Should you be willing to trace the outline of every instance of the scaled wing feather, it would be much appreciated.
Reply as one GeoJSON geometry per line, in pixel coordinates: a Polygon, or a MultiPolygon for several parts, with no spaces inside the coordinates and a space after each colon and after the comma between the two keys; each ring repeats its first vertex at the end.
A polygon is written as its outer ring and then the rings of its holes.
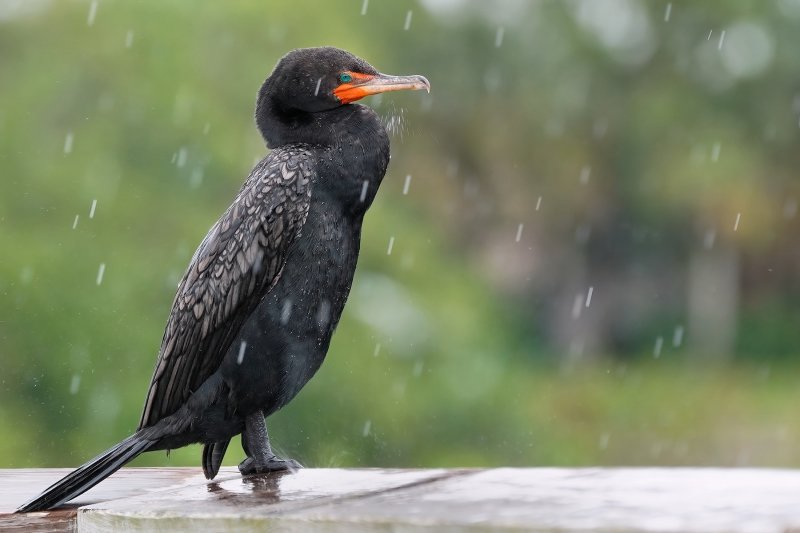
{"type": "Polygon", "coordinates": [[[310,202],[312,161],[306,146],[294,145],[274,150],[254,168],[234,202],[211,229],[195,253],[179,286],[168,321],[140,423],[139,428],[150,426],[176,411],[202,383],[216,371],[236,334],[265,293],[277,282],[291,245],[299,234],[307,216],[310,202]]]}

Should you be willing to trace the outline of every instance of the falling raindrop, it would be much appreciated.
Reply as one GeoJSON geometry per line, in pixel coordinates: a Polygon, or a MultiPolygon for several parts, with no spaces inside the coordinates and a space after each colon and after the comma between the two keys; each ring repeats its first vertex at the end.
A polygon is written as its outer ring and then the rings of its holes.
{"type": "Polygon", "coordinates": [[[684,328],[682,325],[678,325],[675,329],[673,335],[672,343],[674,348],[680,347],[683,341],[684,332],[684,328]]]}
{"type": "Polygon", "coordinates": [[[718,50],[720,50],[722,49],[726,33],[726,30],[722,30],[718,44],[718,50]]]}
{"type": "Polygon", "coordinates": [[[537,202],[535,208],[536,211],[539,211],[540,207],[541,207],[542,197],[543,196],[539,196],[537,200],[537,202]]]}
{"type": "Polygon", "coordinates": [[[668,3],[667,3],[664,16],[664,20],[665,22],[669,22],[671,14],[672,7],[672,3],[670,2],[668,3]]]}
{"type": "Polygon", "coordinates": [[[598,444],[600,449],[604,450],[608,448],[609,443],[610,439],[610,434],[608,433],[603,433],[600,437],[598,444]]]}
{"type": "Polygon", "coordinates": [[[181,147],[177,153],[176,164],[177,168],[182,168],[186,163],[188,155],[188,151],[185,147],[181,147]]]}
{"type": "Polygon", "coordinates": [[[65,139],[63,149],[63,153],[67,154],[71,153],[73,148],[73,142],[74,136],[72,131],[69,131],[66,136],[65,139]]]}
{"type": "Polygon", "coordinates": [[[105,263],[100,263],[98,270],[98,272],[96,278],[96,283],[98,286],[102,283],[106,266],[105,263]]]}
{"type": "Polygon", "coordinates": [[[712,162],[717,162],[719,159],[721,148],[721,144],[720,142],[716,142],[712,147],[711,158],[712,162]]]}
{"type": "Polygon", "coordinates": [[[321,84],[322,79],[321,77],[317,80],[314,92],[314,97],[318,96],[321,84]]]}
{"type": "Polygon", "coordinates": [[[587,165],[583,167],[582,167],[580,175],[580,183],[583,184],[587,184],[589,181],[591,173],[591,167],[587,165]]]}
{"type": "Polygon", "coordinates": [[[408,193],[412,177],[411,175],[406,175],[406,176],[403,188],[403,195],[407,195],[408,193]]]}
{"type": "Polygon", "coordinates": [[[133,44],[134,38],[134,34],[133,30],[128,30],[128,31],[126,35],[125,44],[126,48],[131,48],[133,44]]]}
{"type": "Polygon", "coordinates": [[[716,235],[716,230],[712,229],[707,231],[704,237],[704,248],[708,250],[712,249],[715,243],[716,235]]]}
{"type": "Polygon", "coordinates": [[[412,10],[408,10],[405,18],[404,29],[407,32],[410,28],[413,14],[412,10]]]}
{"type": "Polygon", "coordinates": [[[495,47],[497,47],[498,48],[502,46],[504,36],[504,32],[505,30],[503,26],[499,26],[497,30],[495,38],[495,47]]]}
{"type": "Polygon", "coordinates": [[[237,357],[237,365],[241,365],[244,359],[245,354],[247,346],[247,342],[243,340],[244,341],[241,341],[237,357]]]}
{"type": "Polygon", "coordinates": [[[362,184],[362,186],[360,196],[360,202],[364,202],[368,191],[369,180],[364,180],[362,184]]]}
{"type": "Polygon", "coordinates": [[[713,32],[713,30],[714,29],[710,30],[708,36],[707,35],[707,40],[710,40],[711,37],[713,32]]]}
{"type": "Polygon", "coordinates": [[[371,429],[371,420],[367,420],[364,424],[362,431],[362,435],[363,437],[367,437],[370,433],[371,429]]]}
{"type": "Polygon", "coordinates": [[[74,374],[71,379],[69,390],[70,394],[75,395],[79,390],[81,380],[81,376],[78,374],[74,374]]]}
{"type": "Polygon", "coordinates": [[[281,315],[280,320],[282,325],[286,325],[290,318],[293,304],[291,299],[284,299],[281,310],[281,315]]]}
{"type": "Polygon", "coordinates": [[[76,214],[73,223],[72,228],[73,230],[76,229],[79,219],[79,215],[76,214]]]}
{"type": "Polygon", "coordinates": [[[593,286],[590,286],[588,290],[585,303],[585,307],[590,307],[593,294],[593,286]]]}
{"type": "Polygon", "coordinates": [[[93,0],[90,5],[90,7],[87,19],[87,25],[90,26],[94,25],[98,4],[98,0],[93,0]]]}
{"type": "Polygon", "coordinates": [[[739,225],[741,217],[741,213],[737,213],[733,230],[736,231],[738,230],[739,225]]]}
{"type": "Polygon", "coordinates": [[[391,236],[389,240],[387,251],[387,255],[391,255],[394,244],[395,238],[394,236],[391,236]]]}
{"type": "Polygon", "coordinates": [[[200,186],[202,182],[204,174],[204,169],[201,167],[194,168],[190,177],[190,185],[192,188],[196,188],[200,186]]]}
{"type": "Polygon", "coordinates": [[[252,273],[257,274],[262,270],[264,255],[264,251],[261,249],[256,252],[256,254],[253,258],[252,263],[252,273]]]}
{"type": "Polygon", "coordinates": [[[660,336],[656,339],[653,351],[653,356],[654,358],[658,358],[660,357],[663,346],[663,338],[664,337],[660,336]]]}
{"type": "Polygon", "coordinates": [[[377,357],[379,354],[381,349],[381,345],[380,343],[376,343],[373,353],[373,357],[377,357]]]}
{"type": "Polygon", "coordinates": [[[573,319],[578,319],[580,316],[584,301],[584,294],[580,293],[576,295],[573,305],[571,314],[573,319]]]}
{"type": "Polygon", "coordinates": [[[418,377],[421,376],[424,366],[424,362],[421,360],[417,360],[419,361],[416,361],[412,372],[414,377],[418,377]]]}
{"type": "Polygon", "coordinates": [[[361,16],[366,15],[368,7],[369,0],[363,0],[361,11],[361,16]]]}
{"type": "Polygon", "coordinates": [[[330,303],[328,299],[323,299],[320,304],[317,311],[317,323],[320,329],[323,329],[327,327],[330,321],[330,303]]]}
{"type": "Polygon", "coordinates": [[[97,200],[95,199],[93,199],[90,210],[89,214],[89,218],[92,219],[94,218],[96,208],[97,204],[97,200]]]}

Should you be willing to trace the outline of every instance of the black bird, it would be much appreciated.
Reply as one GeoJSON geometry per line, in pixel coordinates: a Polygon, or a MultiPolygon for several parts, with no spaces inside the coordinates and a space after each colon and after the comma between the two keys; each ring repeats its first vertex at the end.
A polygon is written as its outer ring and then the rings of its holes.
{"type": "Polygon", "coordinates": [[[271,152],[254,167],[232,204],[210,230],[195,253],[180,284],[172,307],[138,428],[134,434],[71,473],[17,510],[23,512],[49,509],[82,494],[143,452],[176,448],[203,442],[202,467],[209,480],[217,474],[230,439],[240,434],[247,457],[238,467],[243,475],[295,468],[301,465],[273,454],[264,419],[288,403],[317,371],[323,361],[350,289],[358,256],[363,217],[374,198],[389,163],[389,137],[373,109],[352,102],[371,94],[404,89],[431,89],[423,76],[392,76],[381,74],[365,61],[341,49],[326,47],[293,50],[281,58],[258,92],[255,116],[257,126],[271,152]]]}

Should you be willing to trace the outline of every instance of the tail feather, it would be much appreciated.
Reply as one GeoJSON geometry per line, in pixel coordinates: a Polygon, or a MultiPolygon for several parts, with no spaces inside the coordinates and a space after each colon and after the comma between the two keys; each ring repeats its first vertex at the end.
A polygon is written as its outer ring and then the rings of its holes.
{"type": "Polygon", "coordinates": [[[18,508],[17,512],[24,512],[41,511],[49,509],[67,501],[85,492],[112,474],[124,465],[149,448],[154,443],[137,432],[121,442],[72,472],[46,489],[42,494],[18,508]]]}
{"type": "Polygon", "coordinates": [[[208,479],[213,479],[217,474],[220,468],[226,450],[229,444],[230,440],[226,440],[224,441],[218,441],[205,444],[203,450],[202,463],[204,475],[208,479]]]}

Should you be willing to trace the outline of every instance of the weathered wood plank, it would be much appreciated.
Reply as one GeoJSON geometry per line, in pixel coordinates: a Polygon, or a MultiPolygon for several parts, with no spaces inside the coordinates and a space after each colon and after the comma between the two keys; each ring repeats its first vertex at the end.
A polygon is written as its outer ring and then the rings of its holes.
{"type": "Polygon", "coordinates": [[[0,530],[23,528],[28,529],[35,528],[39,531],[74,531],[76,526],[77,507],[96,502],[131,497],[153,490],[163,489],[186,483],[202,484],[205,480],[198,468],[134,468],[122,469],[100,484],[76,499],[55,511],[22,515],[12,514],[16,508],[71,471],[68,467],[56,469],[0,469],[0,530]]]}
{"type": "MultiPolygon", "coordinates": [[[[124,469],[85,495],[78,503],[95,502],[76,511],[74,505],[54,513],[22,516],[0,515],[0,529],[37,526],[41,530],[94,532],[114,530],[137,531],[161,530],[182,531],[210,530],[249,531],[256,529],[284,532],[308,529],[337,532],[496,530],[614,531],[645,532],[683,531],[694,532],[767,532],[800,531],[800,471],[756,469],[636,468],[596,468],[570,469],[552,468],[460,470],[307,469],[298,472],[241,478],[234,468],[225,468],[214,482],[204,481],[198,468],[164,469],[136,469],[124,469]]],[[[67,470],[0,470],[0,512],[10,511],[67,470]]]]}

